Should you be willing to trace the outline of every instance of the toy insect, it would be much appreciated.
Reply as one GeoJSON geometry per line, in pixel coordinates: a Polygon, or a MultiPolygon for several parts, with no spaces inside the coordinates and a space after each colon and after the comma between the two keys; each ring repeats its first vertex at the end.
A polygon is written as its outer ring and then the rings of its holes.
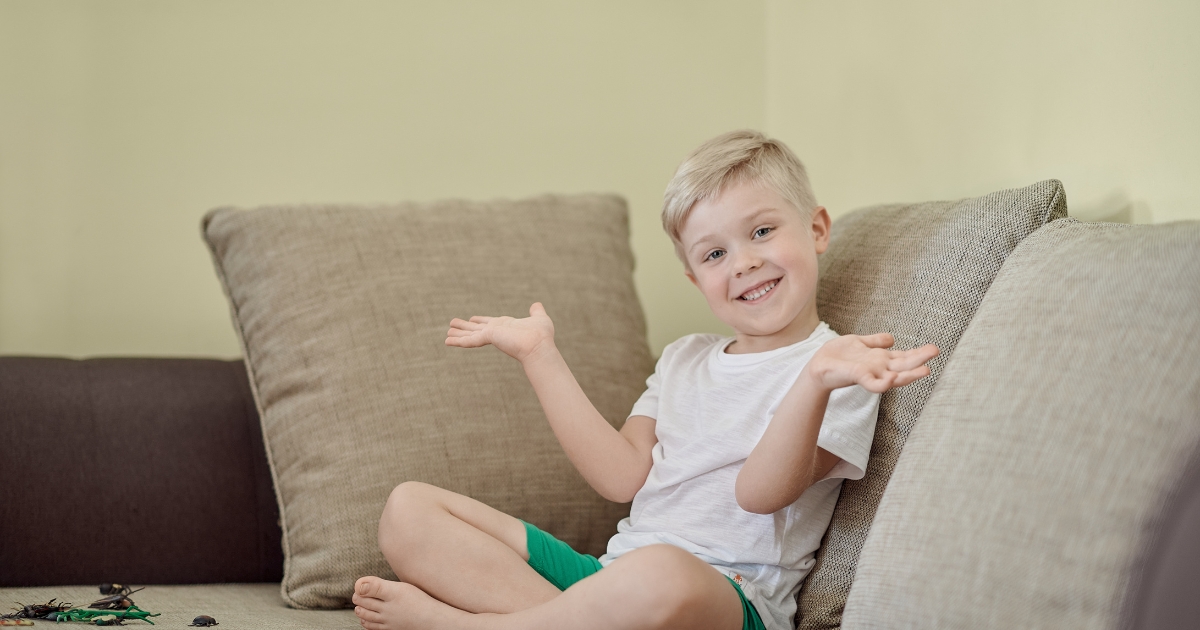
{"type": "Polygon", "coordinates": [[[189,626],[196,627],[203,627],[220,625],[214,618],[206,615],[200,615],[202,616],[197,616],[189,626]]]}
{"type": "MultiPolygon", "coordinates": [[[[53,598],[45,604],[37,604],[25,605],[21,608],[13,608],[15,612],[4,615],[0,618],[7,619],[18,619],[22,618],[31,619],[40,619],[45,618],[50,614],[67,610],[72,607],[72,603],[55,603],[56,598],[53,598]]],[[[18,601],[17,606],[22,606],[18,601]]]]}
{"type": "MultiPolygon", "coordinates": [[[[129,595],[144,589],[129,590],[129,587],[121,587],[118,591],[108,596],[91,603],[88,607],[93,609],[108,610],[123,610],[132,607],[134,604],[129,595]]],[[[104,587],[101,587],[102,592],[104,587]]]]}
{"type": "Polygon", "coordinates": [[[160,614],[147,612],[135,606],[131,606],[126,610],[113,612],[75,608],[57,613],[56,622],[70,621],[96,623],[97,618],[101,622],[96,625],[122,625],[124,620],[140,620],[155,625],[148,617],[160,616],[160,614]]]}
{"type": "Polygon", "coordinates": [[[99,591],[101,595],[111,595],[120,594],[127,595],[132,592],[129,586],[113,583],[115,584],[103,584],[99,586],[99,591]]]}

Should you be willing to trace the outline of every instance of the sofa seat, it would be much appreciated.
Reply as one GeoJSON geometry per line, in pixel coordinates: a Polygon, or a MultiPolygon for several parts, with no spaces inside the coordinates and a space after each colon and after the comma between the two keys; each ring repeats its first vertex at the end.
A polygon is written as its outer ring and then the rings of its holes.
{"type": "MultiPolygon", "coordinates": [[[[185,628],[197,615],[207,615],[216,619],[220,628],[235,628],[241,630],[358,630],[360,626],[352,610],[301,610],[288,608],[281,597],[279,584],[265,583],[246,584],[182,585],[149,586],[132,596],[138,607],[161,615],[152,618],[156,626],[168,628],[185,628]]],[[[44,603],[52,598],[73,603],[80,608],[101,597],[96,585],[83,586],[12,588],[0,588],[0,607],[5,613],[18,604],[44,603]]],[[[35,621],[35,626],[67,627],[45,621],[35,621]]],[[[151,626],[138,621],[128,621],[125,626],[151,626]]]]}

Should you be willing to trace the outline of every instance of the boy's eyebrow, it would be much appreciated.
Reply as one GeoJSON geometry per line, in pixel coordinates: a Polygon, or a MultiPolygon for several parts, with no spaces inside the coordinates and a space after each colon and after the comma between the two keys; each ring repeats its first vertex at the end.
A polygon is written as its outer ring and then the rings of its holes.
{"type": "MultiPolygon", "coordinates": [[[[775,212],[779,209],[772,206],[768,206],[759,209],[742,222],[749,224],[753,224],[764,214],[775,212]]],[[[689,255],[700,245],[706,241],[715,238],[717,234],[708,234],[697,239],[691,247],[686,251],[689,255]]]]}

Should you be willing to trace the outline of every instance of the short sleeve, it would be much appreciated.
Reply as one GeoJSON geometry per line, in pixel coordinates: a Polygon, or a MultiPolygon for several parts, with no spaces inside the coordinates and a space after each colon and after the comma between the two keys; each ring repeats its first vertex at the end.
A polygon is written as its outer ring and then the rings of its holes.
{"type": "Polygon", "coordinates": [[[660,416],[659,406],[660,400],[661,385],[669,366],[679,356],[680,348],[689,346],[690,343],[705,336],[692,334],[681,338],[667,345],[656,363],[655,370],[646,381],[647,389],[634,405],[629,416],[639,415],[648,417],[658,420],[660,416]]]}
{"type": "Polygon", "coordinates": [[[631,417],[636,415],[649,417],[657,420],[659,416],[659,397],[661,376],[660,372],[663,368],[663,359],[660,358],[656,366],[655,372],[648,377],[646,382],[647,386],[646,390],[635,403],[629,415],[631,417]]]}
{"type": "Polygon", "coordinates": [[[864,476],[876,425],[880,396],[856,385],[835,390],[831,393],[822,425],[820,429],[817,444],[821,448],[837,456],[842,460],[826,475],[826,479],[835,478],[860,479],[864,476]]]}

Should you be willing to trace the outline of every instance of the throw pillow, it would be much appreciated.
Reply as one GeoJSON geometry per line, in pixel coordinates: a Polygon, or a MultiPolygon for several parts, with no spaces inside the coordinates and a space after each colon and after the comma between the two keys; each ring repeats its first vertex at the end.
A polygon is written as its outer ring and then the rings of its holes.
{"type": "Polygon", "coordinates": [[[838,628],[862,548],[878,505],[906,439],[959,340],[1008,255],[1023,239],[1049,221],[1066,216],[1066,199],[1061,183],[1052,179],[1023,188],[1001,191],[973,199],[871,207],[841,217],[833,224],[830,249],[822,256],[818,308],[822,318],[841,334],[893,333],[897,348],[910,348],[934,342],[942,353],[929,363],[932,375],[910,385],[884,393],[866,475],[862,479],[845,483],[822,547],[799,595],[798,621],[803,630],[838,628]]]}
{"type": "Polygon", "coordinates": [[[1132,628],[1120,620],[1128,585],[1165,505],[1200,443],[1200,237],[1200,222],[1134,227],[1061,220],[1044,227],[1020,245],[1000,273],[963,338],[901,456],[865,546],[844,618],[846,628],[1132,628]]]}
{"type": "Polygon", "coordinates": [[[615,196],[545,196],[521,201],[412,203],[390,206],[311,206],[213,210],[203,220],[203,232],[228,297],[259,412],[281,514],[285,565],[282,594],[289,605],[304,608],[337,608],[349,603],[355,579],[363,575],[393,576],[376,542],[378,519],[391,489],[405,480],[419,480],[470,496],[549,531],[579,550],[599,555],[629,506],[610,503],[591,490],[563,454],[518,363],[493,348],[465,350],[443,345],[450,319],[479,314],[525,316],[532,301],[542,301],[556,324],[556,342],[584,390],[608,421],[619,428],[653,368],[642,313],[634,290],[625,203],[615,196]]]}

